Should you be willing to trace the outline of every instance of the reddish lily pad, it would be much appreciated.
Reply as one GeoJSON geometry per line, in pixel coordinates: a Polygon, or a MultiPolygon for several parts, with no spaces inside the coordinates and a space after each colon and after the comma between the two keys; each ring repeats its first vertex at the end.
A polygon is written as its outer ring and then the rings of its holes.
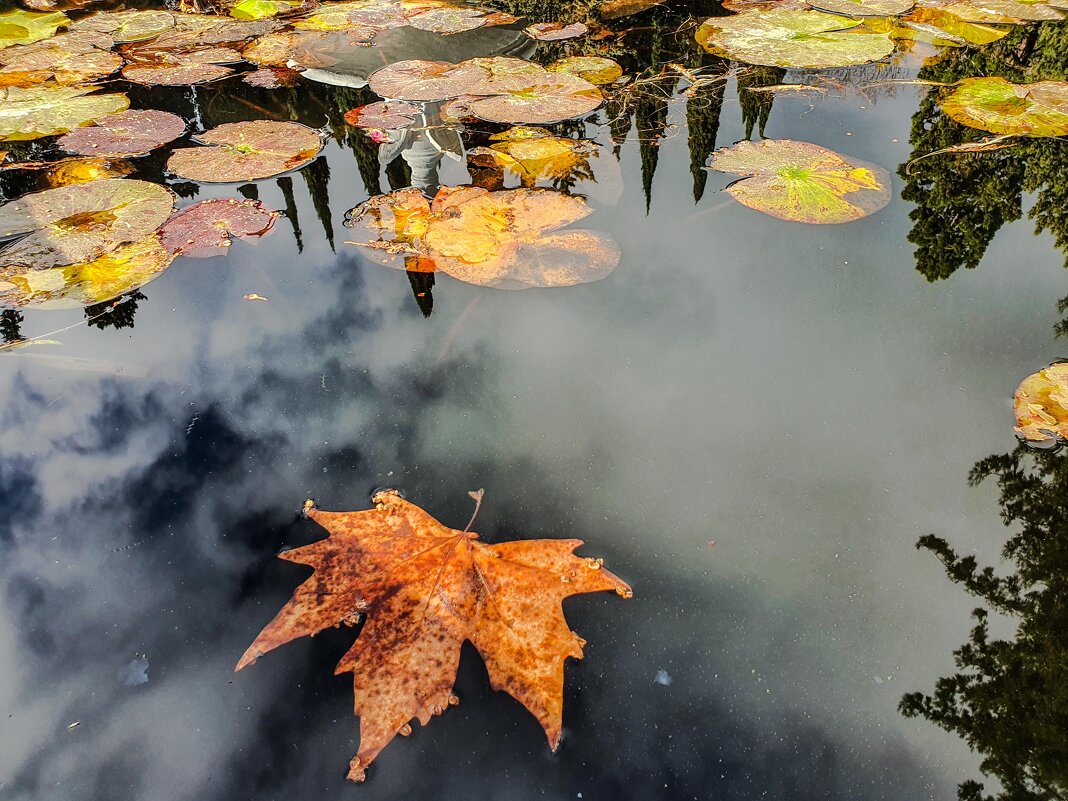
{"type": "Polygon", "coordinates": [[[270,232],[281,213],[267,209],[260,201],[227,199],[212,199],[196,203],[177,212],[163,226],[159,232],[162,244],[171,254],[199,258],[206,258],[226,254],[234,238],[260,237],[270,232]]]}
{"type": "Polygon", "coordinates": [[[389,99],[424,102],[445,100],[464,94],[469,84],[465,76],[456,72],[456,65],[447,62],[418,60],[406,60],[394,63],[376,71],[368,77],[368,86],[379,96],[389,99]]]}
{"type": "Polygon", "coordinates": [[[105,118],[96,125],[77,129],[60,138],[57,143],[59,147],[67,152],[83,155],[108,156],[136,156],[146,154],[152,150],[177,138],[185,133],[186,125],[182,118],[170,113],[156,110],[128,110],[105,118]]]}
{"type": "Polygon", "coordinates": [[[70,25],[70,31],[88,31],[105,33],[117,42],[126,43],[151,39],[172,29],[175,25],[175,18],[170,12],[159,10],[129,10],[127,11],[102,11],[80,19],[70,25]]]}
{"type": "Polygon", "coordinates": [[[545,23],[535,23],[525,28],[523,32],[537,41],[555,41],[580,37],[588,32],[588,27],[580,22],[568,24],[557,22],[549,22],[545,23]]]}
{"type": "Polygon", "coordinates": [[[410,126],[421,112],[421,106],[403,101],[380,101],[355,108],[345,113],[344,118],[345,122],[352,126],[370,130],[385,131],[401,129],[410,126]]]}
{"type": "Polygon", "coordinates": [[[298,123],[264,120],[224,124],[197,137],[206,147],[176,149],[167,163],[167,168],[176,175],[200,182],[243,182],[274,176],[303,166],[315,158],[323,146],[322,139],[316,131],[298,123]]]}
{"type": "Polygon", "coordinates": [[[269,89],[296,87],[300,82],[300,72],[286,67],[262,67],[254,71],[242,75],[243,82],[255,87],[269,89]]]}
{"type": "Polygon", "coordinates": [[[603,95],[597,87],[582,78],[563,72],[555,73],[544,71],[542,75],[520,76],[494,82],[495,94],[472,99],[466,106],[469,113],[488,121],[513,124],[527,123],[534,124],[547,124],[583,116],[597,109],[603,101],[603,95]]]}
{"type": "Polygon", "coordinates": [[[452,34],[480,28],[486,24],[486,16],[482,10],[469,7],[442,7],[425,10],[407,17],[407,24],[418,29],[444,34],[452,34]]]}
{"type": "Polygon", "coordinates": [[[172,51],[150,48],[142,48],[129,53],[130,63],[123,68],[122,75],[128,80],[152,86],[159,85],[191,85],[213,81],[231,75],[233,71],[227,64],[237,63],[243,60],[240,52],[226,47],[207,47],[195,49],[172,51]]]}

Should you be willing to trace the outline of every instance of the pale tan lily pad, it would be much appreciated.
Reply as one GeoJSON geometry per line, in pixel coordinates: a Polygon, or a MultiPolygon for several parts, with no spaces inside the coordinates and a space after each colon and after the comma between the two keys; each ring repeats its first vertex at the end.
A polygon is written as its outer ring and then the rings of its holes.
{"type": "Polygon", "coordinates": [[[464,75],[456,72],[456,65],[447,62],[418,60],[405,60],[394,63],[372,73],[368,78],[368,86],[377,94],[385,99],[425,102],[445,100],[465,93],[468,82],[464,75]]]}
{"type": "Polygon", "coordinates": [[[60,138],[57,143],[59,147],[67,152],[85,155],[108,156],[136,156],[146,154],[152,150],[175,139],[185,133],[186,124],[179,116],[170,113],[156,110],[128,110],[105,118],[96,125],[79,128],[60,138]]]}
{"type": "Polygon", "coordinates": [[[842,223],[860,219],[877,211],[889,204],[891,179],[886,171],[877,166],[846,158],[834,152],[810,143],[787,140],[766,140],[759,142],[744,141],[713,153],[711,169],[747,177],[730,185],[726,191],[744,205],[783,220],[807,223],[842,223]]]}
{"type": "Polygon", "coordinates": [[[107,34],[117,42],[126,43],[151,39],[172,29],[175,25],[175,18],[170,12],[159,10],[129,10],[127,11],[101,11],[73,22],[69,28],[73,31],[93,31],[107,34]]]}
{"type": "Polygon", "coordinates": [[[42,191],[24,196],[0,207],[0,238],[23,236],[0,251],[0,267],[27,266],[37,269],[91,261],[121,244],[140,240],[160,227],[170,215],[174,204],[174,194],[158,184],[137,180],[109,178],[42,191]]]}
{"type": "Polygon", "coordinates": [[[123,58],[110,50],[114,43],[108,35],[92,32],[76,32],[62,34],[32,44],[15,46],[0,50],[0,86],[15,86],[28,87],[49,81],[55,84],[67,85],[94,81],[112,74],[122,66],[123,58]]]}
{"type": "Polygon", "coordinates": [[[696,34],[697,42],[709,52],[751,64],[795,68],[825,68],[857,65],[879,60],[893,52],[895,45],[887,34],[850,31],[859,24],[857,20],[812,10],[777,8],[767,10],[757,8],[726,17],[709,18],[703,22],[696,34]]]}
{"type": "Polygon", "coordinates": [[[495,93],[489,96],[473,98],[466,106],[469,113],[488,121],[513,124],[521,123],[547,124],[584,116],[597,109],[602,103],[604,98],[600,90],[588,81],[566,72],[551,73],[547,71],[535,76],[518,76],[505,80],[496,80],[493,86],[495,93]]]}
{"type": "Polygon", "coordinates": [[[124,93],[91,94],[95,87],[36,86],[31,88],[12,87],[0,90],[0,141],[32,140],[45,136],[64,133],[102,118],[110,114],[125,110],[130,102],[124,93]]]}
{"type": "Polygon", "coordinates": [[[304,166],[316,157],[323,145],[322,139],[316,131],[298,123],[263,120],[225,124],[196,137],[205,147],[176,149],[167,163],[168,170],[179,176],[201,182],[245,182],[273,176],[304,166]]]}
{"type": "Polygon", "coordinates": [[[162,246],[157,235],[153,233],[136,242],[122,244],[90,261],[67,265],[41,268],[33,264],[10,263],[5,259],[0,269],[0,302],[15,306],[59,309],[76,307],[104,302],[143,286],[161,274],[172,262],[174,257],[162,246]]]}
{"type": "Polygon", "coordinates": [[[1068,363],[1056,363],[1025,378],[1014,393],[1015,431],[1020,437],[1033,442],[1062,442],[1068,439],[1068,363]]]}
{"type": "Polygon", "coordinates": [[[942,108],[951,118],[964,125],[993,133],[1030,136],[1068,136],[1068,81],[1043,81],[1030,84],[1014,84],[1000,77],[965,78],[941,103],[942,108]]]}

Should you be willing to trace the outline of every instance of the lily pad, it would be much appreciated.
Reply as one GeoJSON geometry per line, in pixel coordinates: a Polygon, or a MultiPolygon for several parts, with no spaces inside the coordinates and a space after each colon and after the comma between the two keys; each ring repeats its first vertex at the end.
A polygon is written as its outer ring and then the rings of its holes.
{"type": "Polygon", "coordinates": [[[810,4],[819,10],[851,16],[896,16],[909,12],[915,5],[914,0],[809,0],[810,4]]]}
{"type": "Polygon", "coordinates": [[[372,73],[367,80],[369,88],[380,96],[387,99],[423,102],[441,101],[464,94],[469,85],[469,79],[456,71],[456,65],[447,62],[418,60],[405,60],[396,62],[372,73]]]}
{"type": "Polygon", "coordinates": [[[410,126],[422,112],[421,106],[403,101],[381,101],[354,108],[345,113],[344,119],[347,124],[364,129],[379,131],[396,130],[410,126]]]}
{"type": "Polygon", "coordinates": [[[175,19],[175,32],[158,41],[159,47],[172,47],[181,44],[192,44],[196,46],[204,46],[216,44],[236,44],[277,31],[284,27],[284,23],[271,19],[245,21],[222,16],[198,14],[176,14],[175,19]]]}
{"type": "Polygon", "coordinates": [[[241,20],[256,20],[273,18],[278,15],[298,9],[301,5],[300,0],[241,0],[229,8],[228,13],[231,17],[241,20]]]}
{"type": "Polygon", "coordinates": [[[271,231],[280,213],[267,209],[260,201],[228,199],[212,199],[196,203],[177,212],[164,224],[159,233],[162,244],[171,254],[199,258],[206,258],[226,254],[234,238],[260,237],[271,231]]]}
{"type": "Polygon", "coordinates": [[[127,11],[101,11],[73,22],[69,28],[73,31],[89,31],[105,33],[117,42],[128,43],[151,39],[172,29],[175,25],[175,16],[164,10],[129,10],[127,11]]]}
{"type": "Polygon", "coordinates": [[[589,159],[596,151],[596,146],[588,140],[579,140],[556,136],[542,128],[520,126],[490,137],[497,142],[487,148],[482,146],[468,151],[468,156],[476,166],[484,161],[502,167],[519,176],[525,186],[533,186],[538,179],[559,179],[579,174],[589,175],[589,159]]]}
{"type": "Polygon", "coordinates": [[[113,42],[108,35],[92,32],[75,32],[62,34],[32,44],[13,46],[0,51],[0,86],[18,86],[27,87],[49,81],[55,84],[67,85],[92,81],[111,75],[123,65],[123,58],[117,54],[110,52],[113,42]]]}
{"type": "Polygon", "coordinates": [[[615,61],[608,58],[593,56],[573,56],[563,58],[549,64],[546,69],[551,72],[567,73],[583,79],[596,86],[610,85],[623,76],[623,68],[615,61]]]}
{"type": "Polygon", "coordinates": [[[232,75],[233,71],[227,64],[237,63],[243,60],[241,53],[231,48],[217,46],[174,51],[151,48],[140,48],[128,53],[129,62],[122,70],[122,74],[127,80],[152,86],[163,85],[191,85],[209,82],[232,75]]]}
{"type": "Polygon", "coordinates": [[[0,49],[15,45],[28,44],[52,37],[59,28],[67,25],[71,20],[61,12],[50,12],[40,13],[22,10],[14,10],[0,14],[0,49]]]}
{"type": "Polygon", "coordinates": [[[844,223],[865,217],[885,207],[890,201],[890,175],[882,168],[844,157],[834,152],[810,143],[787,140],[765,140],[758,143],[747,141],[716,151],[711,162],[712,169],[747,177],[730,185],[726,191],[744,205],[783,220],[807,223],[844,223]]]}
{"type": "Polygon", "coordinates": [[[418,29],[447,35],[477,29],[486,24],[486,16],[481,9],[466,7],[441,7],[419,12],[407,17],[407,24],[418,29]]]}
{"type": "Polygon", "coordinates": [[[1052,442],[1068,440],[1068,364],[1056,363],[1025,378],[1014,394],[1014,407],[1016,422],[1015,432],[1021,437],[1031,442],[1052,442]]]}
{"type": "Polygon", "coordinates": [[[12,87],[0,90],[0,141],[30,140],[55,134],[61,134],[126,109],[130,103],[125,94],[90,94],[95,87],[36,86],[31,88],[12,87]]]}
{"type": "Polygon", "coordinates": [[[597,87],[583,79],[565,72],[551,73],[545,70],[542,75],[528,76],[516,76],[507,80],[494,81],[495,94],[471,99],[466,106],[469,113],[488,121],[513,124],[522,123],[547,124],[583,116],[597,109],[603,101],[603,95],[597,87]]]}
{"type": "Polygon", "coordinates": [[[110,156],[134,156],[143,155],[158,147],[177,138],[185,133],[186,125],[182,118],[170,113],[156,110],[129,110],[104,118],[98,125],[76,129],[60,138],[57,143],[59,147],[67,152],[85,155],[110,156]]]}
{"type": "Polygon", "coordinates": [[[1000,77],[965,78],[941,103],[942,108],[951,118],[964,125],[993,133],[1030,136],[1068,136],[1068,81],[1043,81],[1030,84],[1014,84],[1000,77]]]}
{"type": "Polygon", "coordinates": [[[138,241],[120,245],[90,261],[56,267],[41,268],[33,264],[8,263],[6,259],[0,269],[0,302],[20,307],[69,308],[99,303],[113,299],[142,286],[157,277],[170,265],[174,258],[161,244],[156,234],[151,234],[138,241]]]}
{"type": "Polygon", "coordinates": [[[537,23],[527,26],[523,32],[537,41],[557,41],[580,37],[588,32],[588,27],[580,22],[566,24],[559,22],[549,22],[545,23],[537,23]]]}
{"type": "Polygon", "coordinates": [[[873,32],[890,34],[891,38],[924,42],[940,46],[984,45],[1002,39],[1008,32],[1010,28],[988,24],[967,22],[954,15],[937,8],[918,8],[906,16],[900,17],[873,18],[865,21],[865,28],[873,32]]]}
{"type": "Polygon", "coordinates": [[[696,33],[697,43],[710,52],[750,64],[795,68],[825,68],[858,65],[882,59],[894,51],[894,43],[887,34],[849,31],[860,23],[856,20],[817,11],[776,8],[771,10],[751,9],[732,16],[706,19],[696,33]]]}
{"type": "Polygon", "coordinates": [[[1052,3],[1034,2],[1019,2],[1015,0],[963,0],[941,7],[946,11],[966,21],[992,23],[1011,23],[1023,21],[1059,21],[1064,19],[1064,13],[1052,3]]]}
{"type": "Polygon", "coordinates": [[[601,19],[610,20],[630,16],[660,5],[665,0],[604,0],[597,5],[596,10],[601,19]]]}
{"type": "Polygon", "coordinates": [[[176,149],[167,163],[168,171],[185,178],[202,182],[245,182],[269,177],[301,167],[310,162],[324,146],[320,135],[312,129],[298,123],[262,120],[224,124],[197,137],[206,147],[176,149]]]}
{"type": "Polygon", "coordinates": [[[30,266],[36,269],[92,261],[121,244],[139,241],[159,228],[170,217],[175,197],[167,188],[146,181],[110,178],[42,191],[24,196],[0,207],[0,238],[23,236],[0,252],[0,267],[15,265],[30,266]]]}
{"type": "Polygon", "coordinates": [[[301,76],[300,72],[286,67],[261,67],[254,71],[246,73],[242,76],[242,81],[252,86],[269,89],[284,88],[290,88],[299,84],[301,76]]]}
{"type": "Polygon", "coordinates": [[[266,35],[251,42],[242,49],[242,56],[249,62],[262,66],[268,66],[285,67],[293,56],[296,49],[299,38],[306,35],[291,31],[283,31],[266,35]]]}

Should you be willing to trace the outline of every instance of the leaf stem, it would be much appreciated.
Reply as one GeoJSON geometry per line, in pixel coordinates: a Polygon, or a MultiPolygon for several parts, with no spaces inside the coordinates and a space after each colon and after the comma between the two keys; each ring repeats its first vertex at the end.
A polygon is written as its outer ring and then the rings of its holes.
{"type": "Polygon", "coordinates": [[[482,488],[476,491],[469,492],[470,497],[474,499],[476,503],[474,511],[468,523],[462,533],[464,534],[468,533],[477,516],[480,509],[482,500],[484,496],[484,489],[482,488]]]}

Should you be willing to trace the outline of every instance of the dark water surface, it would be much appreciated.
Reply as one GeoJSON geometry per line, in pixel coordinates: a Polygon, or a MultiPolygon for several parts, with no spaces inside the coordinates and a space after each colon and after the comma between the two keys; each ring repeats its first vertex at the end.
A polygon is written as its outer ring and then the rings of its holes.
{"type": "MultiPolygon", "coordinates": [[[[602,145],[592,181],[575,185],[597,211],[582,224],[614,235],[625,256],[605,281],[566,289],[500,292],[437,276],[431,316],[423,317],[407,275],[364,260],[342,226],[345,210],[407,176],[377,169],[370,143],[333,140],[302,173],[256,182],[254,195],[287,215],[262,242],[236,242],[225,259],[182,260],[103,321],[49,336],[64,343],[0,355],[0,797],[13,800],[462,799],[952,799],[957,783],[978,775],[978,760],[956,736],[896,711],[902,695],[953,671],[952,650],[967,638],[973,601],[915,541],[929,531],[994,564],[1005,537],[994,487],[968,488],[966,475],[978,459],[1013,449],[1011,394],[1021,378],[1068,351],[1052,331],[1065,288],[1064,253],[1025,216],[982,234],[938,243],[919,272],[910,216],[938,191],[894,174],[894,199],[884,211],[845,226],[808,226],[779,221],[743,207],[721,191],[728,177],[699,170],[713,149],[746,137],[743,117],[761,113],[730,78],[695,140],[681,101],[647,112],[614,151],[603,111],[584,130],[602,145]],[[457,682],[462,705],[383,751],[362,787],[343,780],[358,738],[350,677],[331,675],[352,634],[340,631],[287,645],[235,676],[235,661],[308,572],[273,556],[323,533],[297,511],[312,496],[324,509],[366,509],[373,488],[393,486],[448,525],[462,527],[470,513],[469,489],[487,489],[476,529],[487,542],[538,536],[580,537],[636,590],[632,601],[606,594],[569,600],[568,621],[589,643],[585,661],[568,664],[562,748],[552,756],[537,723],[515,700],[489,690],[481,660],[466,646],[457,682]],[[979,265],[932,282],[929,275],[972,260],[979,265]]],[[[774,97],[764,135],[810,141],[896,171],[913,153],[935,149],[912,129],[925,86],[774,97]]],[[[134,106],[174,110],[206,127],[270,113],[318,127],[353,105],[351,91],[312,83],[272,93],[228,82],[195,89],[137,90],[134,106]]],[[[935,181],[981,181],[1027,163],[1028,152],[927,161],[935,181]]],[[[936,240],[993,217],[981,203],[963,202],[930,225],[936,240]]],[[[35,337],[84,320],[83,312],[25,311],[20,333],[35,337]]],[[[237,196],[234,185],[177,185],[188,201],[237,196]]],[[[1026,211],[1042,199],[1035,184],[996,189],[1026,211]]],[[[444,159],[441,184],[466,183],[466,167],[444,159]]],[[[151,156],[141,169],[159,175],[164,158],[151,156]]]]}

